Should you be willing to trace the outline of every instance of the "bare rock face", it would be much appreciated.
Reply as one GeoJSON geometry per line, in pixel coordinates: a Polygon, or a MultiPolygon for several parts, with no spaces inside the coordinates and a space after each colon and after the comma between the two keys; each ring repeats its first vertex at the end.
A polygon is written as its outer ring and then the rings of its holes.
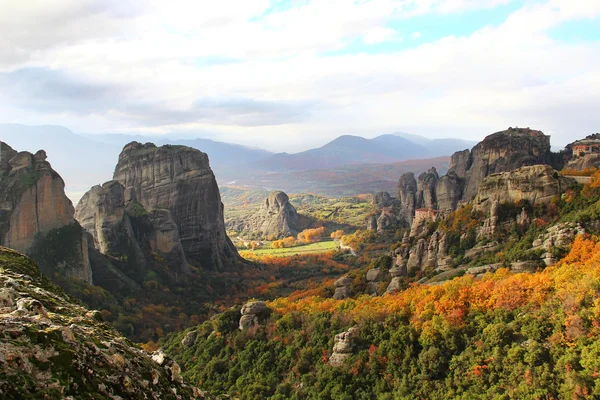
{"type": "Polygon", "coordinates": [[[200,151],[184,146],[167,146],[158,147],[150,143],[144,144],[133,142],[124,147],[115,170],[114,177],[124,188],[125,203],[137,202],[147,211],[151,213],[155,210],[169,210],[173,223],[177,226],[179,239],[188,262],[209,270],[222,270],[236,263],[240,259],[234,246],[226,234],[223,216],[223,207],[214,174],[209,166],[208,156],[200,151]]]}
{"type": "Polygon", "coordinates": [[[394,198],[390,195],[390,193],[386,191],[382,191],[374,194],[373,196],[372,205],[378,208],[388,207],[392,206],[394,202],[394,198]]]}
{"type": "Polygon", "coordinates": [[[110,181],[101,186],[94,186],[88,192],[84,194],[76,208],[75,217],[82,227],[91,234],[94,240],[95,247],[104,254],[113,255],[123,252],[123,241],[127,239],[127,228],[124,223],[125,215],[124,187],[115,181],[110,181]]]}
{"type": "Polygon", "coordinates": [[[64,190],[64,182],[47,161],[45,151],[39,151],[34,155],[28,152],[18,153],[5,143],[0,142],[0,228],[0,244],[30,255],[39,262],[43,272],[51,275],[57,272],[66,276],[73,276],[92,284],[92,272],[87,252],[88,246],[86,237],[74,218],[74,211],[72,203],[66,196],[64,190]]]}
{"type": "Polygon", "coordinates": [[[439,177],[436,168],[432,168],[427,172],[425,172],[419,175],[417,189],[417,208],[426,208],[437,209],[437,199],[436,188],[439,177]]]}
{"type": "Polygon", "coordinates": [[[505,131],[498,132],[488,136],[473,148],[470,155],[470,164],[463,177],[458,173],[462,171],[462,163],[459,171],[458,167],[454,170],[458,176],[466,179],[465,187],[462,197],[462,201],[471,201],[477,193],[479,185],[485,177],[497,173],[512,171],[521,167],[539,164],[551,164],[552,156],[549,136],[545,135],[540,131],[532,130],[528,128],[510,128],[505,131]]]}
{"type": "Polygon", "coordinates": [[[352,294],[351,288],[352,280],[349,276],[345,276],[335,281],[335,292],[333,298],[337,300],[341,300],[350,297],[352,294]]]}
{"type": "Polygon", "coordinates": [[[154,353],[154,357],[132,345],[109,326],[98,320],[96,314],[73,302],[71,297],[49,282],[30,259],[14,251],[0,247],[0,335],[3,339],[0,348],[1,397],[8,399],[35,398],[78,399],[96,398],[126,399],[197,399],[204,398],[199,389],[188,386],[183,381],[180,367],[161,352],[154,353]]]}
{"type": "Polygon", "coordinates": [[[335,336],[335,342],[332,355],[329,360],[329,365],[336,367],[342,366],[344,362],[352,353],[354,349],[354,341],[357,336],[359,331],[358,327],[353,327],[347,331],[339,334],[335,336]]]}
{"type": "Polygon", "coordinates": [[[495,174],[489,176],[480,183],[477,194],[473,202],[476,208],[486,212],[492,208],[493,203],[513,202],[521,200],[527,200],[532,205],[549,202],[554,197],[560,195],[566,190],[577,185],[573,179],[564,177],[558,173],[550,165],[535,165],[520,168],[513,171],[495,174]]]}
{"type": "Polygon", "coordinates": [[[248,329],[252,327],[258,326],[262,323],[270,316],[271,310],[267,307],[265,302],[261,301],[256,301],[247,303],[242,307],[241,312],[241,318],[239,324],[239,329],[243,331],[248,329]]]}
{"type": "Polygon", "coordinates": [[[157,253],[166,260],[170,270],[179,273],[188,274],[190,270],[179,238],[178,229],[172,218],[169,210],[157,209],[149,213],[138,203],[134,201],[125,204],[124,187],[116,181],[110,181],[101,186],[95,186],[83,196],[76,209],[75,217],[92,237],[95,246],[102,254],[116,258],[127,258],[131,269],[137,270],[139,281],[150,265],[151,252],[157,253]]]}
{"type": "Polygon", "coordinates": [[[414,174],[409,172],[402,175],[399,181],[399,195],[401,203],[401,219],[409,225],[412,225],[413,220],[416,208],[417,208],[417,192],[418,188],[416,178],[415,180],[414,174]]]}
{"type": "Polygon", "coordinates": [[[462,197],[462,193],[464,182],[464,180],[459,177],[455,171],[452,171],[438,180],[436,185],[437,207],[441,211],[456,210],[462,197]]]}
{"type": "Polygon", "coordinates": [[[299,215],[294,207],[289,201],[287,194],[281,191],[274,191],[264,201],[259,211],[250,220],[243,229],[247,231],[260,233],[261,236],[266,237],[282,238],[290,236],[296,236],[302,229],[299,215]]]}
{"type": "Polygon", "coordinates": [[[383,268],[373,268],[368,271],[366,277],[367,283],[366,294],[378,295],[378,289],[379,283],[382,279],[384,277],[384,273],[383,268]]]}

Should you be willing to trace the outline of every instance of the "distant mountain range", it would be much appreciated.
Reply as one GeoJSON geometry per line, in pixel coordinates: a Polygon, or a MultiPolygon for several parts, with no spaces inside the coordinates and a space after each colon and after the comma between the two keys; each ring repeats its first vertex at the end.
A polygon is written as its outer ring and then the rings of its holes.
{"type": "Polygon", "coordinates": [[[46,150],[53,167],[65,179],[67,195],[75,202],[94,184],[111,180],[114,166],[124,145],[133,141],[154,143],[158,145],[175,144],[184,145],[198,149],[208,154],[212,168],[221,184],[234,184],[287,190],[291,192],[306,191],[350,194],[357,190],[376,190],[381,186],[387,188],[399,177],[398,173],[414,167],[419,170],[425,170],[431,166],[444,167],[448,160],[439,159],[428,161],[423,159],[449,156],[456,151],[472,147],[475,142],[458,139],[430,139],[420,136],[403,133],[385,134],[372,139],[348,135],[341,136],[321,147],[294,154],[282,153],[274,154],[265,150],[206,139],[170,139],[154,136],[117,134],[77,134],[62,126],[28,126],[17,124],[0,124],[0,139],[19,151],[35,152],[40,149],[46,150]],[[423,160],[417,163],[395,164],[407,160],[423,160]]]}
{"type": "Polygon", "coordinates": [[[380,135],[372,139],[348,135],[341,136],[321,147],[293,154],[279,153],[263,160],[252,163],[251,168],[255,170],[265,170],[274,172],[332,168],[344,165],[363,164],[376,164],[399,162],[401,161],[449,156],[456,151],[471,148],[477,142],[458,139],[428,139],[424,137],[402,133],[380,135]]]}

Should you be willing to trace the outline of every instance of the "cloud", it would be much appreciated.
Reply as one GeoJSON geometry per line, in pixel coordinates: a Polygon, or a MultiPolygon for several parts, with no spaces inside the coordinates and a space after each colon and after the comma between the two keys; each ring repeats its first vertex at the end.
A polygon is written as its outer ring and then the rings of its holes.
{"type": "Polygon", "coordinates": [[[385,41],[394,36],[396,30],[389,28],[380,27],[369,31],[363,38],[364,43],[369,44],[376,44],[381,43],[385,41]]]}
{"type": "Polygon", "coordinates": [[[600,3],[595,0],[554,0],[527,2],[498,26],[489,26],[482,20],[480,29],[468,36],[448,36],[435,41],[414,40],[398,41],[400,34],[420,39],[420,32],[396,32],[388,26],[418,15],[422,18],[493,8],[511,2],[503,0],[376,0],[355,2],[336,0],[290,2],[275,7],[270,1],[136,1],[49,0],[43,3],[10,2],[0,16],[0,119],[4,121],[63,124],[77,131],[153,132],[194,131],[215,132],[216,137],[288,151],[299,150],[347,133],[371,135],[403,129],[438,137],[466,135],[474,139],[506,127],[518,125],[545,129],[564,142],[569,135],[590,134],[597,120],[590,104],[599,104],[600,80],[596,67],[600,62],[600,43],[563,43],[549,37],[547,31],[566,22],[600,17],[600,3]],[[580,121],[573,128],[573,114],[580,121]]]}

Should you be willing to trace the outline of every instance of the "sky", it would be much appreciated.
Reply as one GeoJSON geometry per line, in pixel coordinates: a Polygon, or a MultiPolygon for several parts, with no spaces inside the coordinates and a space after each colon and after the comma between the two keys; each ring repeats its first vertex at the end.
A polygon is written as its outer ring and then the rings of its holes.
{"type": "Polygon", "coordinates": [[[134,133],[186,137],[203,137],[279,151],[295,152],[320,145],[344,133],[368,137],[399,131],[435,138],[454,137],[477,140],[511,126],[536,128],[551,135],[554,147],[600,130],[600,0],[121,0],[46,0],[42,2],[0,0],[0,122],[32,125],[59,124],[79,133],[134,133]]]}

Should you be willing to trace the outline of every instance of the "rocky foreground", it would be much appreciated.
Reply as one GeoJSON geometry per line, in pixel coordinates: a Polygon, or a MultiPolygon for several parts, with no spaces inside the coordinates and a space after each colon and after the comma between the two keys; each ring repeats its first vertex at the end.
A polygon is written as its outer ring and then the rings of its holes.
{"type": "Polygon", "coordinates": [[[207,398],[200,390],[183,384],[180,367],[161,352],[150,355],[137,348],[133,344],[103,323],[101,314],[78,305],[59,288],[42,276],[38,267],[27,257],[7,248],[0,247],[0,398],[7,399],[85,399],[89,398],[166,399],[182,399],[207,398]]]}

